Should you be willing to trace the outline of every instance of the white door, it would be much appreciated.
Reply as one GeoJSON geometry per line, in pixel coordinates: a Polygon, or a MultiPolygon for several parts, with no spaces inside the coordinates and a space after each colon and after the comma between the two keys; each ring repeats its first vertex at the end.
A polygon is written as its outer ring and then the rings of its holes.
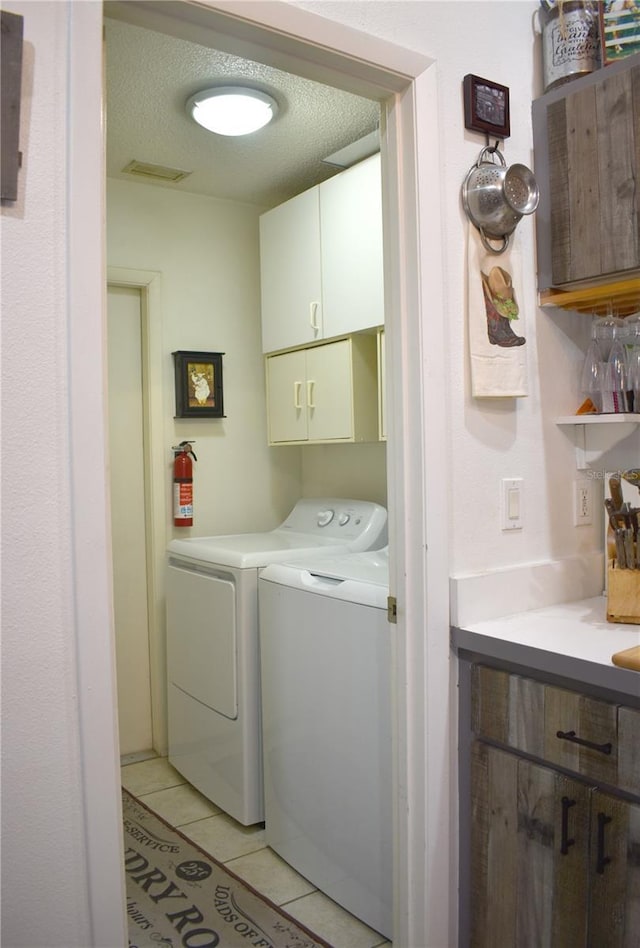
{"type": "Polygon", "coordinates": [[[121,755],[150,750],[152,742],[146,538],[143,417],[141,300],[139,288],[108,286],[108,379],[110,479],[112,522],[114,608],[116,641],[118,708],[121,755]]]}
{"type": "Polygon", "coordinates": [[[353,378],[350,340],[343,340],[312,348],[307,351],[306,369],[307,375],[307,397],[309,440],[353,439],[354,433],[353,410],[353,378]]]}
{"type": "Polygon", "coordinates": [[[381,168],[378,153],[320,184],[321,253],[322,267],[323,332],[325,338],[384,325],[384,301],[381,168]]]}
{"type": "Polygon", "coordinates": [[[316,341],[323,337],[322,326],[319,197],[318,187],[314,187],[261,216],[260,225],[262,339],[263,352],[270,352],[316,341]]]}
{"type": "Polygon", "coordinates": [[[267,358],[267,387],[269,430],[269,439],[271,443],[294,441],[306,441],[308,436],[306,393],[306,362],[304,349],[267,358]]]}

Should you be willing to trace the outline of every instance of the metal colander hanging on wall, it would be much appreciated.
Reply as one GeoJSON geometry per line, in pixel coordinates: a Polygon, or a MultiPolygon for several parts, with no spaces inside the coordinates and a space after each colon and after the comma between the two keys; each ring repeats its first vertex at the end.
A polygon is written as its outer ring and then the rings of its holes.
{"type": "Polygon", "coordinates": [[[462,202],[465,211],[470,220],[479,231],[483,245],[488,252],[500,255],[508,248],[510,238],[522,216],[533,213],[538,206],[539,192],[533,172],[522,164],[514,164],[508,167],[503,156],[496,147],[487,146],[482,150],[478,159],[467,174],[462,186],[462,202]],[[499,246],[494,246],[488,241],[500,241],[499,246]]]}

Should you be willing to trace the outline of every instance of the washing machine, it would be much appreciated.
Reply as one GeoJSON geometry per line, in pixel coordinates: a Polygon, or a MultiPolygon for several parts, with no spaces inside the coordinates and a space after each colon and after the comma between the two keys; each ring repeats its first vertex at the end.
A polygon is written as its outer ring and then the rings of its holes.
{"type": "Polygon", "coordinates": [[[300,500],[280,527],[268,532],[171,540],[167,551],[167,612],[168,736],[170,763],[197,789],[240,823],[250,825],[264,820],[258,627],[258,574],[265,565],[303,553],[359,551],[382,547],[387,541],[387,510],[375,503],[355,500],[326,498],[300,500]]]}
{"type": "Polygon", "coordinates": [[[268,565],[259,578],[259,599],[266,840],[269,846],[319,889],[378,932],[392,938],[392,788],[390,626],[387,619],[388,577],[388,550],[301,558],[296,563],[268,565]]]}

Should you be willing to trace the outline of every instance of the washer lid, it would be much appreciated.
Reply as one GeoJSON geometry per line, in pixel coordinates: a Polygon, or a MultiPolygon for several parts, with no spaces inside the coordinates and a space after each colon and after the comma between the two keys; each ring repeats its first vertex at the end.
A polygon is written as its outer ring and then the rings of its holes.
{"type": "Polygon", "coordinates": [[[314,576],[339,580],[350,580],[388,587],[389,583],[389,559],[388,546],[383,549],[363,552],[328,553],[325,551],[313,553],[309,556],[303,555],[286,561],[286,565],[304,569],[314,576]]]}
{"type": "Polygon", "coordinates": [[[340,555],[314,555],[301,557],[295,562],[277,563],[267,566],[261,574],[259,584],[272,583],[324,597],[386,609],[388,592],[388,549],[383,550],[340,555]]]}

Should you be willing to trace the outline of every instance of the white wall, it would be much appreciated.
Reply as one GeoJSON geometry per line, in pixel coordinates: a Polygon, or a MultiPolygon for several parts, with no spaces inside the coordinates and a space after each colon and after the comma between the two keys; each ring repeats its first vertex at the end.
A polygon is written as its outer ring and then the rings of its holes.
{"type": "Polygon", "coordinates": [[[164,426],[166,451],[165,489],[168,524],[171,486],[171,444],[193,439],[198,460],[194,467],[195,519],[191,530],[171,528],[169,532],[180,536],[216,534],[271,529],[285,517],[299,496],[338,495],[386,502],[385,448],[382,444],[311,447],[268,447],[263,359],[260,338],[260,307],[258,218],[262,208],[188,194],[140,183],[109,179],[107,190],[108,266],[161,272],[162,311],[155,316],[161,322],[164,426]],[[223,351],[225,419],[174,419],[174,380],[171,353],[176,350],[223,351]]]}
{"type": "MultiPolygon", "coordinates": [[[[577,476],[574,455],[568,437],[553,424],[553,416],[573,413],[582,399],[577,391],[581,359],[587,343],[589,318],[557,311],[550,313],[537,308],[534,219],[525,217],[516,232],[524,260],[523,286],[527,309],[525,329],[530,395],[522,399],[479,400],[471,398],[466,319],[466,222],[460,201],[460,185],[485,143],[484,136],[464,129],[462,78],[470,72],[510,87],[511,135],[503,149],[508,164],[519,161],[533,167],[530,101],[542,93],[540,41],[533,28],[533,12],[539,5],[528,0],[419,2],[334,2],[330,0],[304,0],[294,5],[433,57],[437,61],[440,120],[433,133],[440,140],[440,164],[432,170],[442,180],[443,230],[434,222],[433,242],[443,241],[448,337],[446,354],[450,383],[442,403],[450,423],[450,458],[436,460],[450,478],[451,574],[459,574],[567,557],[602,548],[601,517],[595,517],[593,526],[572,527],[572,482],[577,476]],[[523,531],[503,533],[500,526],[499,483],[502,477],[524,477],[525,522],[523,531]]],[[[596,510],[600,509],[600,497],[596,486],[596,510]]]]}
{"type": "Polygon", "coordinates": [[[194,440],[197,459],[194,469],[194,528],[170,528],[169,535],[208,535],[270,529],[283,519],[301,493],[299,450],[293,448],[277,455],[267,445],[263,360],[260,345],[260,314],[258,208],[143,184],[109,179],[107,190],[107,254],[109,266],[161,272],[161,312],[151,317],[160,321],[166,466],[165,491],[168,524],[172,523],[170,515],[172,446],[183,440],[194,440]],[[224,419],[175,419],[173,352],[180,350],[223,351],[224,419]]]}
{"type": "Polygon", "coordinates": [[[307,497],[318,497],[323,496],[352,498],[372,501],[387,507],[386,450],[386,443],[379,442],[350,445],[311,445],[302,449],[302,473],[303,495],[307,497]]]}
{"type": "MultiPolygon", "coordinates": [[[[72,404],[69,372],[70,325],[74,303],[69,294],[69,241],[72,235],[68,189],[70,131],[68,88],[73,29],[79,26],[66,2],[10,2],[2,8],[24,16],[24,48],[20,146],[23,154],[18,201],[2,206],[2,441],[3,445],[2,576],[2,944],[15,948],[85,948],[89,945],[124,943],[122,896],[117,872],[120,853],[113,699],[101,690],[100,681],[110,683],[108,606],[99,593],[95,596],[96,622],[85,626],[75,583],[80,566],[73,545],[84,530],[86,565],[95,560],[103,576],[104,498],[93,506],[89,520],[82,509],[72,510],[72,404]],[[92,696],[101,708],[102,806],[101,826],[86,826],[86,734],[82,733],[78,712],[79,695],[88,684],[81,667],[79,640],[88,648],[98,637],[102,644],[93,651],[99,674],[92,696]],[[99,833],[105,833],[102,909],[110,919],[102,930],[92,909],[88,881],[88,852],[99,833]]],[[[84,39],[89,48],[100,49],[100,8],[82,5],[84,39]]],[[[101,366],[88,353],[93,385],[85,394],[88,413],[101,394],[101,366]]],[[[104,465],[87,429],[85,455],[104,465]]],[[[84,212],[90,218],[101,198],[98,187],[84,212]]],[[[99,118],[84,131],[99,144],[99,118]]],[[[100,492],[105,477],[101,473],[88,488],[100,492]]],[[[93,328],[95,315],[88,313],[84,322],[93,328]]],[[[100,590],[99,576],[91,591],[100,590]]]]}

